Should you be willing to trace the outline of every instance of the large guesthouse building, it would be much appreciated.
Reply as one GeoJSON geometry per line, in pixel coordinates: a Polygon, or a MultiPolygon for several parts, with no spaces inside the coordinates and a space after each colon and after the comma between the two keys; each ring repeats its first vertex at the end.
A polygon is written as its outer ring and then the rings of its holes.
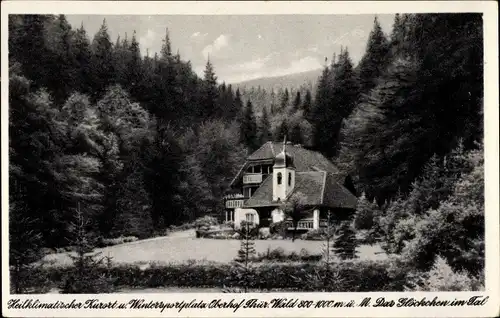
{"type": "Polygon", "coordinates": [[[326,224],[326,218],[329,210],[335,218],[343,218],[355,210],[357,202],[355,190],[350,178],[341,172],[325,157],[321,154],[298,145],[293,145],[285,142],[281,143],[277,142],[267,142],[248,157],[246,161],[232,181],[229,193],[224,199],[225,209],[223,218],[227,221],[233,221],[237,227],[244,220],[251,222],[261,227],[268,227],[273,223],[288,220],[282,206],[296,194],[300,194],[304,210],[310,211],[298,222],[297,229],[304,230],[317,229],[326,224]]]}

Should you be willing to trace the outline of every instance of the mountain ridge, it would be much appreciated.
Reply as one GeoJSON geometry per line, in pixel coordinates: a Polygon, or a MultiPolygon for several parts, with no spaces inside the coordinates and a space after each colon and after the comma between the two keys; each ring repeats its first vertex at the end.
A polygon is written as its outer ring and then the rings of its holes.
{"type": "Polygon", "coordinates": [[[277,76],[266,77],[262,77],[254,79],[233,83],[230,84],[241,89],[246,88],[257,87],[259,86],[264,89],[269,90],[273,89],[278,90],[281,88],[296,89],[304,85],[309,86],[315,87],[319,77],[321,75],[322,69],[321,68],[313,70],[277,76]]]}

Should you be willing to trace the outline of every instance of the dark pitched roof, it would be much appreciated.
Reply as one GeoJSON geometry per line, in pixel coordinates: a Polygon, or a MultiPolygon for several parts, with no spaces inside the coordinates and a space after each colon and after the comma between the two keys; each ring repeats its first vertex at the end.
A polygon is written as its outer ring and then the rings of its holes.
{"type": "Polygon", "coordinates": [[[290,197],[300,192],[304,197],[306,205],[322,205],[322,200],[323,192],[325,181],[326,172],[320,171],[312,171],[310,172],[302,172],[296,173],[295,178],[295,186],[293,192],[288,196],[290,197]]]}
{"type": "MultiPolygon", "coordinates": [[[[294,163],[297,171],[309,171],[316,167],[317,169],[333,173],[339,173],[338,168],[319,152],[313,151],[299,146],[288,144],[286,147],[286,152],[294,157],[294,163]]],[[[259,160],[274,159],[278,153],[283,149],[283,142],[270,142],[265,143],[257,150],[249,156],[247,158],[248,161],[259,160]]]]}
{"type": "MultiPolygon", "coordinates": [[[[304,196],[306,205],[311,206],[325,206],[333,208],[356,208],[357,202],[357,198],[342,185],[343,181],[343,176],[322,171],[311,171],[307,172],[296,172],[295,187],[293,191],[289,196],[290,197],[295,194],[300,193],[304,196]]],[[[272,200],[273,191],[272,186],[272,177],[268,176],[254,194],[254,195],[245,202],[244,207],[278,206],[280,203],[272,200]]]]}
{"type": "Polygon", "coordinates": [[[276,206],[280,205],[276,202],[272,202],[273,189],[272,186],[272,175],[269,175],[261,184],[259,188],[255,192],[247,201],[246,199],[244,206],[258,207],[261,206],[276,206]]]}
{"type": "MultiPolygon", "coordinates": [[[[292,156],[293,156],[294,164],[297,172],[314,171],[325,171],[331,173],[339,174],[340,172],[336,166],[324,156],[321,153],[304,148],[300,146],[287,144],[286,147],[286,152],[292,156]]],[[[231,186],[239,179],[248,165],[250,161],[269,160],[274,160],[276,156],[280,153],[283,147],[283,142],[273,142],[269,141],[264,144],[257,150],[249,156],[247,158],[247,162],[243,165],[238,173],[232,181],[231,186]]]]}
{"type": "Polygon", "coordinates": [[[345,208],[350,208],[355,209],[357,205],[357,197],[348,190],[343,184],[345,179],[342,175],[338,174],[334,174],[328,173],[325,180],[325,184],[322,204],[326,206],[332,207],[345,208]]]}

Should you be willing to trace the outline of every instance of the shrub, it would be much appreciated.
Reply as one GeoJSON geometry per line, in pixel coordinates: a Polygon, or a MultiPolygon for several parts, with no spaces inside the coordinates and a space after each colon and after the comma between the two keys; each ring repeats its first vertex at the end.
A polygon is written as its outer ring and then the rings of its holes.
{"type": "Polygon", "coordinates": [[[184,223],[180,225],[170,225],[168,229],[169,232],[181,231],[188,230],[196,228],[195,222],[187,222],[189,223],[184,223]]]}
{"type": "Polygon", "coordinates": [[[470,152],[468,160],[473,169],[459,178],[455,185],[454,191],[448,199],[440,204],[437,209],[428,211],[414,227],[414,237],[406,246],[404,254],[417,264],[418,268],[424,271],[428,270],[434,263],[436,256],[442,256],[454,271],[458,272],[465,271],[474,276],[481,276],[484,269],[484,167],[483,152],[479,150],[470,152]]]}
{"type": "Polygon", "coordinates": [[[279,247],[278,248],[271,250],[268,255],[269,259],[280,260],[285,258],[285,252],[283,248],[279,247]]]}
{"type": "Polygon", "coordinates": [[[126,237],[121,236],[117,238],[102,238],[98,239],[96,243],[97,247],[103,247],[110,246],[127,243],[132,242],[134,242],[138,240],[138,238],[134,236],[130,236],[126,237]]]}
{"type": "Polygon", "coordinates": [[[231,229],[220,229],[222,230],[217,230],[209,231],[205,232],[202,237],[213,239],[233,239],[233,235],[235,234],[235,231],[231,229]]]}
{"type": "Polygon", "coordinates": [[[211,228],[209,227],[217,225],[219,224],[218,219],[212,216],[206,215],[195,220],[194,223],[195,227],[198,228],[202,228],[206,227],[211,228]]]}
{"type": "MultiPolygon", "coordinates": [[[[153,265],[143,269],[137,265],[116,265],[108,269],[104,266],[95,267],[96,274],[107,277],[115,288],[126,286],[130,288],[154,288],[170,286],[189,287],[226,287],[230,288],[243,287],[262,291],[274,290],[297,291],[364,292],[375,291],[404,291],[407,284],[408,264],[397,258],[384,261],[370,261],[352,260],[332,263],[330,268],[332,272],[331,276],[338,279],[325,286],[320,280],[324,276],[324,270],[321,264],[309,262],[300,264],[294,263],[263,263],[258,266],[248,265],[248,281],[242,280],[242,271],[233,264],[201,263],[157,265],[153,265]],[[315,278],[310,277],[316,273],[321,274],[315,278]]],[[[75,267],[58,267],[46,267],[37,269],[39,275],[46,278],[49,283],[44,286],[59,285],[75,274],[75,267]]]]}
{"type": "Polygon", "coordinates": [[[241,221],[239,230],[236,232],[239,232],[240,236],[240,238],[244,238],[246,234],[247,236],[248,234],[251,239],[257,239],[259,235],[259,229],[254,223],[253,223],[245,220],[241,221]]]}
{"type": "Polygon", "coordinates": [[[301,239],[306,240],[310,240],[319,241],[324,240],[325,230],[326,229],[320,228],[318,229],[309,230],[308,232],[307,232],[301,235],[301,239]]]}
{"type": "Polygon", "coordinates": [[[483,280],[470,276],[464,272],[455,272],[447,262],[441,257],[437,257],[433,266],[429,272],[419,275],[413,279],[413,289],[416,291],[429,291],[433,292],[438,291],[477,291],[484,290],[483,280]]]}
{"type": "Polygon", "coordinates": [[[322,254],[310,254],[306,249],[302,249],[299,254],[294,251],[290,253],[286,253],[283,248],[279,247],[271,250],[269,247],[265,253],[259,253],[256,257],[252,259],[253,262],[272,261],[277,261],[281,262],[286,261],[295,261],[312,262],[316,262],[322,259],[322,254]]]}
{"type": "Polygon", "coordinates": [[[232,221],[225,221],[223,224],[223,226],[229,228],[234,229],[235,227],[235,223],[232,221]]]}
{"type": "Polygon", "coordinates": [[[270,231],[268,227],[262,227],[258,229],[258,238],[261,239],[269,239],[271,236],[270,231]]]}
{"type": "Polygon", "coordinates": [[[433,265],[437,256],[443,257],[455,272],[466,271],[471,275],[477,276],[482,274],[484,267],[484,152],[482,146],[465,154],[463,147],[459,146],[444,160],[433,156],[424,169],[423,175],[412,184],[412,189],[407,198],[399,197],[389,204],[384,217],[380,217],[380,226],[384,234],[385,243],[383,247],[389,253],[402,253],[412,261],[420,271],[428,271],[433,265]]]}
{"type": "Polygon", "coordinates": [[[288,227],[290,226],[290,222],[284,221],[280,221],[282,222],[276,222],[271,224],[270,227],[270,233],[274,235],[278,235],[282,237],[284,237],[287,235],[288,227]]]}

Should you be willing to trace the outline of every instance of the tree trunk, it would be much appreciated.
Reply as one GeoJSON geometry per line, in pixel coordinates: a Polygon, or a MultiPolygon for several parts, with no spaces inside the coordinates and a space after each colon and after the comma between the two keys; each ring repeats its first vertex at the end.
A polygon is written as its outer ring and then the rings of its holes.
{"type": "Polygon", "coordinates": [[[21,272],[20,266],[19,264],[15,264],[14,269],[15,267],[15,271],[13,276],[14,290],[15,294],[21,294],[22,292],[21,284],[20,280],[22,279],[20,274],[21,272]]]}
{"type": "Polygon", "coordinates": [[[296,233],[298,225],[298,222],[294,222],[294,229],[292,233],[292,242],[294,242],[295,241],[296,233]]]}

